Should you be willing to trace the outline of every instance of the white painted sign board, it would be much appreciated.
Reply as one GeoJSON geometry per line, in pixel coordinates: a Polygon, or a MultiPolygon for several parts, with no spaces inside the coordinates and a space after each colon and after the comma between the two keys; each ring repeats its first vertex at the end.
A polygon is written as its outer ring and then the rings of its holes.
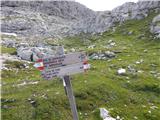
{"type": "Polygon", "coordinates": [[[83,62],[85,58],[85,54],[83,53],[77,52],[79,53],[74,53],[63,55],[56,57],[45,58],[43,59],[43,63],[45,70],[50,69],[56,68],[57,67],[64,66],[77,63],[83,62]]]}
{"type": "Polygon", "coordinates": [[[43,78],[48,80],[53,78],[54,77],[59,77],[67,75],[72,75],[77,73],[81,73],[84,72],[83,65],[82,61],[81,63],[78,63],[74,64],[61,67],[53,68],[54,69],[49,69],[42,71],[42,76],[43,78]]]}

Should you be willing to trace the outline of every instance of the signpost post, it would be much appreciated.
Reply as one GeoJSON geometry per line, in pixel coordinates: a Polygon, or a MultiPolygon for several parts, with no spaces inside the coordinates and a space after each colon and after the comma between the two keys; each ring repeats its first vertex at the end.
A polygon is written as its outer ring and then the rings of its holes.
{"type": "Polygon", "coordinates": [[[73,117],[73,120],[78,120],[78,112],[77,111],[75,99],[73,94],[71,82],[69,76],[65,76],[63,77],[64,79],[64,83],[65,81],[67,94],[69,101],[70,105],[73,117]]]}
{"type": "Polygon", "coordinates": [[[69,54],[64,54],[64,49],[61,45],[58,49],[58,56],[52,56],[48,58],[44,58],[37,61],[38,62],[33,65],[40,70],[41,70],[41,74],[43,78],[48,80],[53,78],[54,77],[58,77],[62,78],[65,91],[66,95],[67,94],[69,101],[73,117],[73,120],[78,120],[78,114],[76,106],[75,97],[74,97],[71,83],[69,75],[75,74],[78,73],[84,72],[84,68],[83,63],[85,60],[85,54],[80,52],[69,54]]]}
{"type": "MultiPolygon", "coordinates": [[[[75,99],[73,93],[71,82],[68,74],[67,76],[63,76],[63,81],[65,86],[64,87],[68,97],[71,109],[73,117],[73,120],[79,120],[78,117],[78,112],[77,111],[75,99]]],[[[61,51],[64,55],[64,49],[62,46],[61,49],[63,51],[61,51]]]]}
{"type": "Polygon", "coordinates": [[[83,53],[77,52],[79,53],[66,54],[65,56],[64,52],[64,48],[62,46],[58,48],[59,54],[59,55],[55,57],[55,56],[47,58],[44,58],[38,61],[34,66],[38,68],[38,69],[42,71],[41,73],[43,78],[48,80],[53,78],[54,77],[58,77],[62,78],[65,91],[66,95],[67,94],[69,101],[73,117],[73,120],[78,120],[78,114],[76,106],[75,97],[74,97],[71,83],[69,75],[70,75],[83,72],[86,71],[87,67],[86,66],[86,61],[84,66],[85,56],[85,54],[83,53]],[[44,69],[39,69],[42,68],[44,69]]]}

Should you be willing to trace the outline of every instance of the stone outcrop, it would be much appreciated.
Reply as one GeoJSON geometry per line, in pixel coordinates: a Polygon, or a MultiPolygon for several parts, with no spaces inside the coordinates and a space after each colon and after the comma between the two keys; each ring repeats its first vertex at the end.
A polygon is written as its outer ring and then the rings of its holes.
{"type": "Polygon", "coordinates": [[[155,34],[159,39],[160,37],[160,14],[158,15],[157,16],[153,18],[152,23],[150,27],[150,29],[151,33],[155,34]]]}
{"type": "Polygon", "coordinates": [[[146,17],[150,12],[150,10],[154,10],[156,12],[160,12],[160,1],[140,1],[136,3],[130,2],[122,5],[116,8],[111,11],[107,11],[97,12],[90,9],[76,2],[70,1],[1,1],[1,11],[2,15],[1,28],[2,32],[12,33],[16,33],[17,35],[31,37],[31,36],[59,38],[66,36],[72,36],[76,34],[85,33],[92,33],[90,34],[102,33],[108,30],[116,24],[114,23],[122,23],[127,20],[134,19],[142,19],[146,17]]]}
{"type": "Polygon", "coordinates": [[[31,61],[37,61],[39,59],[44,57],[48,57],[52,55],[53,57],[55,55],[55,51],[48,47],[44,48],[40,47],[27,47],[23,48],[25,47],[21,47],[17,49],[17,56],[24,60],[31,61]]]}
{"type": "Polygon", "coordinates": [[[57,37],[68,35],[68,33],[72,28],[71,29],[72,24],[74,24],[78,21],[87,17],[90,17],[95,15],[95,13],[91,10],[80,4],[75,2],[59,1],[34,1],[30,2],[24,1],[2,1],[1,6],[2,18],[2,22],[1,27],[3,32],[13,33],[17,33],[18,35],[27,36],[38,36],[57,37]]]}

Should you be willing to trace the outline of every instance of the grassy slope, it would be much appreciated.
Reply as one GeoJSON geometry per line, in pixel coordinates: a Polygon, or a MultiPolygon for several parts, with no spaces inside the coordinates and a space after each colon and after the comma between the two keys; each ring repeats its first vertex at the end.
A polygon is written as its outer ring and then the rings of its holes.
{"type": "Polygon", "coordinates": [[[0,46],[1,52],[2,53],[7,53],[12,55],[16,54],[16,49],[11,47],[0,46]]]}
{"type": "MultiPolygon", "coordinates": [[[[79,50],[84,50],[88,52],[97,51],[105,51],[109,50],[116,51],[121,51],[117,55],[117,57],[109,61],[96,60],[96,61],[91,60],[92,69],[86,74],[79,74],[72,77],[72,82],[77,104],[80,120],[101,120],[99,116],[99,108],[104,107],[108,109],[113,117],[116,117],[118,115],[126,120],[132,120],[136,118],[136,117],[140,120],[159,120],[160,116],[160,80],[155,75],[150,73],[150,71],[155,71],[160,74],[160,40],[153,40],[148,30],[148,26],[150,22],[154,15],[154,13],[144,20],[136,20],[128,21],[124,24],[118,27],[117,28],[115,33],[109,32],[104,33],[101,37],[96,37],[94,36],[85,38],[88,39],[87,43],[84,42],[84,38],[80,37],[72,38],[68,38],[64,41],[60,42],[60,44],[64,44],[67,49],[71,48],[69,47],[79,48],[79,50]],[[128,65],[132,66],[138,70],[142,70],[142,73],[138,73],[132,74],[128,72],[125,76],[120,76],[116,74],[117,69],[122,67],[127,69],[128,65]],[[102,48],[110,39],[114,40],[117,46],[110,48],[102,48]],[[91,50],[86,47],[86,45],[93,44],[97,45],[95,49],[91,50]],[[133,35],[124,35],[122,34],[127,31],[133,31],[133,35]],[[145,61],[140,64],[135,64],[135,62],[141,59],[145,61]],[[139,38],[139,34],[144,34],[144,37],[139,38]],[[152,110],[151,106],[156,106],[158,107],[152,110]],[[147,112],[151,110],[151,113],[147,112]]],[[[25,70],[21,68],[16,74],[15,71],[6,72],[8,71],[2,71],[2,82],[7,83],[2,88],[2,106],[6,105],[10,107],[6,109],[4,107],[2,110],[2,118],[8,120],[29,120],[27,119],[34,120],[71,120],[71,114],[67,97],[66,97],[63,89],[62,82],[58,79],[51,81],[45,81],[40,78],[40,73],[34,69],[25,70]],[[24,80],[39,81],[38,85],[29,85],[21,87],[13,87],[12,84],[17,84],[24,80]],[[36,105],[32,106],[28,101],[27,98],[31,98],[36,101],[36,105]],[[6,99],[10,100],[14,99],[14,102],[10,101],[5,101],[6,99]],[[48,98],[42,98],[43,94],[48,98]]]]}

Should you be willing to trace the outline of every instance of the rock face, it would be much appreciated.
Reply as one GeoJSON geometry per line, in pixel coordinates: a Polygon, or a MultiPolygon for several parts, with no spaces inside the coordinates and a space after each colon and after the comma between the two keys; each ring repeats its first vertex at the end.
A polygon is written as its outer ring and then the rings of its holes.
{"type": "Polygon", "coordinates": [[[121,6],[118,7],[112,10],[113,15],[118,16],[115,18],[119,19],[119,21],[123,22],[124,20],[133,19],[142,19],[146,17],[146,15],[147,17],[150,11],[151,10],[156,9],[154,10],[159,11],[160,9],[160,1],[140,1],[136,3],[130,2],[126,3],[121,6]]]}
{"type": "Polygon", "coordinates": [[[2,25],[1,23],[2,31],[5,32],[12,33],[16,33],[25,36],[37,36],[41,35],[42,36],[55,37],[64,36],[68,34],[68,33],[72,28],[71,29],[72,24],[74,24],[78,21],[87,17],[90,17],[95,15],[95,13],[91,10],[80,4],[75,2],[59,1],[29,1],[31,2],[23,1],[2,1],[1,5],[2,9],[1,8],[2,14],[2,25]]]}
{"type": "Polygon", "coordinates": [[[148,15],[150,10],[160,11],[160,1],[140,1],[136,3],[131,2],[123,4],[123,5],[116,8],[111,11],[95,12],[76,2],[70,1],[1,1],[1,12],[2,17],[1,28],[2,32],[13,33],[20,35],[29,37],[32,36],[40,36],[47,37],[60,38],[66,36],[71,36],[76,34],[85,33],[90,33],[94,34],[97,33],[101,33],[108,30],[112,27],[118,22],[121,23],[126,20],[133,19],[142,19],[148,15]]]}
{"type": "Polygon", "coordinates": [[[156,34],[159,39],[160,37],[160,14],[158,15],[157,16],[153,18],[151,27],[150,28],[151,33],[156,34]]]}

